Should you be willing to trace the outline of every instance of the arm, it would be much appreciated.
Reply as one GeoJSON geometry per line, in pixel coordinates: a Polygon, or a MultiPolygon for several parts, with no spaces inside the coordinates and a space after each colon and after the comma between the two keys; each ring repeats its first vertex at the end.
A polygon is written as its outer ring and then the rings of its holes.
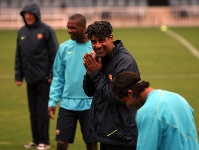
{"type": "Polygon", "coordinates": [[[50,88],[49,99],[50,97],[48,104],[48,110],[49,116],[53,119],[54,119],[55,109],[57,103],[59,102],[63,92],[65,81],[65,77],[64,79],[65,73],[65,65],[62,59],[62,57],[61,48],[60,48],[57,53],[56,56],[54,63],[53,70],[53,79],[50,88]]]}
{"type": "Polygon", "coordinates": [[[162,138],[162,131],[161,124],[160,120],[156,117],[155,112],[153,115],[149,115],[149,113],[145,111],[144,112],[146,113],[139,113],[139,109],[138,112],[136,116],[136,121],[138,129],[138,135],[137,150],[146,150],[146,148],[152,150],[157,150],[159,149],[162,138]]]}
{"type": "MultiPolygon", "coordinates": [[[[99,70],[93,72],[90,77],[95,86],[97,93],[99,93],[103,99],[109,101],[109,103],[116,104],[120,103],[121,104],[120,102],[116,100],[114,96],[112,95],[111,88],[110,73],[109,75],[105,75],[104,73],[99,70]]],[[[132,71],[134,72],[133,68],[133,64],[127,59],[120,59],[117,63],[117,65],[113,66],[114,68],[112,75],[111,75],[113,79],[118,73],[120,73],[126,71],[132,71]]]]}
{"type": "MultiPolygon", "coordinates": [[[[100,59],[97,62],[92,56],[86,55],[84,57],[84,64],[87,71],[87,73],[90,78],[90,83],[91,81],[95,88],[92,89],[96,89],[96,92],[104,99],[110,102],[115,104],[119,103],[119,102],[115,100],[114,96],[112,95],[110,85],[111,85],[110,74],[108,75],[104,74],[101,70],[102,66],[102,63],[100,59]]],[[[107,67],[107,69],[113,68],[114,69],[110,70],[112,73],[111,77],[113,77],[119,73],[125,71],[129,70],[127,71],[139,72],[137,66],[137,65],[132,59],[132,57],[128,57],[128,55],[125,55],[120,58],[116,58],[113,62],[109,62],[111,67],[107,67]]],[[[87,89],[89,89],[89,86],[87,86],[87,89]]],[[[91,83],[90,86],[91,88],[91,83]]]]}
{"type": "Polygon", "coordinates": [[[97,59],[95,54],[93,50],[92,50],[91,54],[85,54],[83,58],[84,62],[83,63],[85,67],[86,71],[86,75],[84,75],[83,83],[83,87],[84,91],[87,96],[93,96],[95,92],[95,86],[92,81],[90,77],[90,74],[95,70],[101,69],[101,63],[99,66],[97,62],[96,63],[96,59],[97,59]],[[93,63],[93,67],[92,65],[93,63]]]}
{"type": "Polygon", "coordinates": [[[49,27],[47,39],[47,42],[46,42],[48,49],[49,65],[50,65],[49,68],[49,74],[48,72],[49,81],[51,81],[53,74],[53,67],[55,56],[57,52],[58,48],[58,42],[56,36],[56,35],[53,29],[49,27]]]}
{"type": "Polygon", "coordinates": [[[92,84],[92,80],[91,80],[89,75],[87,74],[85,75],[84,76],[83,83],[83,87],[84,91],[87,96],[93,96],[95,92],[95,87],[93,83],[92,84]]]}
{"type": "Polygon", "coordinates": [[[22,65],[22,61],[20,48],[19,43],[19,35],[17,38],[16,52],[15,57],[15,79],[16,85],[20,86],[22,83],[24,75],[23,72],[22,65]]]}

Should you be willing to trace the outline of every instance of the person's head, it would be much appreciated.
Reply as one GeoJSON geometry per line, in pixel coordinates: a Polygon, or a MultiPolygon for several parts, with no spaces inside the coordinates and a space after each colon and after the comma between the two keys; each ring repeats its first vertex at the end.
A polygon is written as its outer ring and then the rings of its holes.
{"type": "Polygon", "coordinates": [[[84,40],[87,40],[85,32],[86,28],[86,19],[83,15],[79,14],[74,14],[76,15],[72,15],[69,19],[67,23],[67,31],[69,34],[71,39],[81,43],[84,42],[86,41],[84,40]]]}
{"type": "Polygon", "coordinates": [[[150,86],[149,82],[141,81],[141,80],[140,76],[133,72],[127,71],[125,72],[120,73],[114,78],[113,79],[111,84],[111,88],[112,92],[116,99],[123,103],[128,107],[134,107],[138,108],[142,105],[143,105],[142,101],[140,101],[140,93],[144,91],[144,90],[150,86]]]}
{"type": "Polygon", "coordinates": [[[24,19],[27,25],[32,25],[36,22],[36,18],[34,14],[30,12],[26,11],[28,12],[24,12],[23,16],[24,14],[24,19]]]}
{"type": "Polygon", "coordinates": [[[38,4],[32,2],[30,3],[29,3],[25,5],[20,13],[23,18],[25,23],[26,23],[26,25],[30,26],[36,23],[36,21],[40,21],[40,9],[38,5],[38,4]]]}
{"type": "Polygon", "coordinates": [[[90,39],[92,44],[92,47],[95,52],[98,56],[102,58],[103,57],[110,53],[114,47],[113,40],[113,33],[112,35],[113,30],[111,24],[107,21],[95,21],[95,22],[87,27],[86,32],[88,39],[90,39]]]}

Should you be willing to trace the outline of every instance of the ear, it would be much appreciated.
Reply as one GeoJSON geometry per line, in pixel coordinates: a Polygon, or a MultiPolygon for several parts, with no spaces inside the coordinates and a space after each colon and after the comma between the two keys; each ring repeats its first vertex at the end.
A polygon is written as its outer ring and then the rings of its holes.
{"type": "Polygon", "coordinates": [[[110,38],[113,43],[113,34],[112,35],[111,33],[110,38]]]}
{"type": "Polygon", "coordinates": [[[86,25],[84,25],[82,26],[85,31],[86,29],[86,25]]]}
{"type": "Polygon", "coordinates": [[[133,91],[129,89],[127,92],[128,96],[128,97],[132,97],[133,95],[133,91]]]}

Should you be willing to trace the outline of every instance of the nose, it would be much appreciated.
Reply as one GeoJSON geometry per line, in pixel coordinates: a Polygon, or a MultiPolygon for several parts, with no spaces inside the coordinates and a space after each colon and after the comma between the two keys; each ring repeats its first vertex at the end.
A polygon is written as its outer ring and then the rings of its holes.
{"type": "Polygon", "coordinates": [[[25,12],[24,14],[26,18],[29,18],[31,15],[31,13],[29,12],[25,12]]]}
{"type": "Polygon", "coordinates": [[[71,33],[72,31],[69,27],[67,30],[68,33],[71,33]]]}
{"type": "Polygon", "coordinates": [[[103,45],[99,42],[96,42],[95,45],[96,48],[99,48],[103,45]]]}

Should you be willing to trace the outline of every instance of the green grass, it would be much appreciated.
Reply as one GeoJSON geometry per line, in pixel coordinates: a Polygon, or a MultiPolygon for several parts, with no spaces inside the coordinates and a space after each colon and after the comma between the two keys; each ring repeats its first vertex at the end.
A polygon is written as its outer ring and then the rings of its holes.
{"type": "MultiPolygon", "coordinates": [[[[198,96],[199,92],[198,88],[199,80],[199,60],[194,56],[179,42],[165,33],[160,31],[159,28],[126,28],[124,29],[114,29],[114,39],[121,39],[125,46],[134,56],[138,64],[141,74],[142,79],[150,82],[152,87],[164,89],[176,92],[186,98],[195,111],[195,118],[198,131],[199,129],[199,100],[198,96]]],[[[13,30],[7,31],[0,31],[0,104],[1,108],[0,111],[0,149],[13,150],[24,150],[23,145],[31,140],[29,117],[26,94],[26,87],[25,82],[22,87],[16,87],[14,80],[14,61],[16,41],[17,31],[13,30]]],[[[175,32],[179,34],[189,41],[193,46],[199,50],[199,27],[194,27],[190,28],[170,28],[175,32]]],[[[74,145],[70,145],[69,149],[74,150],[81,149],[85,149],[85,145],[83,142],[80,131],[78,126],[74,145]]],[[[56,121],[51,121],[50,130],[50,136],[52,147],[52,149],[55,149],[56,142],[54,142],[56,121]]],[[[57,36],[60,44],[61,43],[69,38],[66,30],[56,30],[57,36]]]]}

